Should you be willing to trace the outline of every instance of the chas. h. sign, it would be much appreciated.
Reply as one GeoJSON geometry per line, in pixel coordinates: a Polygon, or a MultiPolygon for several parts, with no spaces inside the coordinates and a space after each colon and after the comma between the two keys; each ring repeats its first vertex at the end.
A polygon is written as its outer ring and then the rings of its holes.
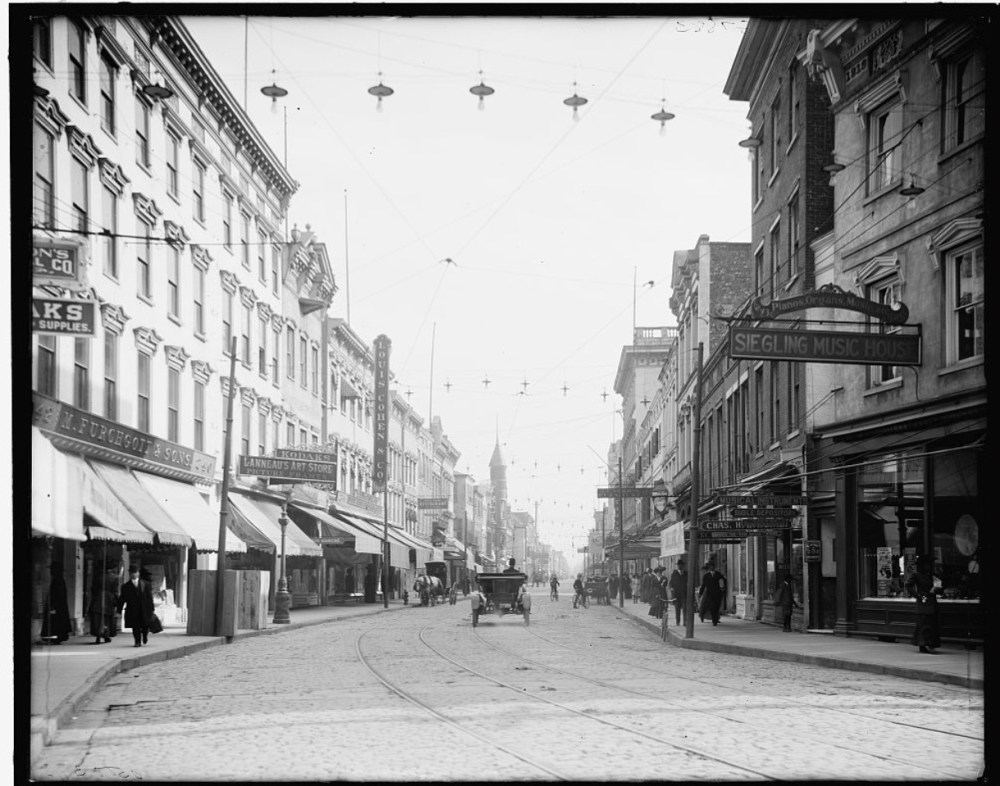
{"type": "Polygon", "coordinates": [[[374,381],[375,393],[373,468],[372,473],[373,491],[386,491],[387,473],[387,452],[389,417],[389,361],[391,342],[387,336],[381,334],[374,340],[375,356],[374,381]]]}

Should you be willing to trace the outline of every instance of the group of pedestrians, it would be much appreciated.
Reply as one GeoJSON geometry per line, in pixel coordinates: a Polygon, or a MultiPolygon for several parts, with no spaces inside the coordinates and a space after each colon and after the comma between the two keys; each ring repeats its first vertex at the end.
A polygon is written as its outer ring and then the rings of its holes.
{"type": "MultiPolygon", "coordinates": [[[[675,625],[687,624],[687,616],[690,612],[688,593],[688,576],[685,559],[679,558],[675,567],[668,577],[664,575],[666,571],[662,566],[647,570],[640,580],[641,601],[650,603],[649,615],[661,619],[668,610],[668,606],[672,604],[674,608],[675,625]]],[[[726,577],[711,564],[706,564],[703,568],[703,575],[697,591],[699,619],[704,623],[707,616],[715,626],[720,622],[722,601],[725,595],[726,577]]]]}

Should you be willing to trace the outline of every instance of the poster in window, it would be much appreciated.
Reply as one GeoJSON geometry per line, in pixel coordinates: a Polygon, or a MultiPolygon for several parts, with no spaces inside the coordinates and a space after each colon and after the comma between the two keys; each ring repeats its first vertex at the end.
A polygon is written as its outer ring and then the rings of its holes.
{"type": "Polygon", "coordinates": [[[877,597],[886,597],[893,593],[890,592],[892,581],[892,551],[891,547],[877,547],[876,551],[877,573],[877,597]]]}

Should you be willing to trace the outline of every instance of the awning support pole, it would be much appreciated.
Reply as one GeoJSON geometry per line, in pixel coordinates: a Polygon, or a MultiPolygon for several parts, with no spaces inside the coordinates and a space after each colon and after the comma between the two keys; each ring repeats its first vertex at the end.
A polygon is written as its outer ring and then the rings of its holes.
{"type": "Polygon", "coordinates": [[[229,478],[231,458],[231,433],[233,418],[233,403],[235,388],[235,364],[237,345],[237,338],[233,336],[230,351],[229,387],[226,405],[226,412],[220,512],[216,582],[215,613],[215,631],[217,636],[223,636],[223,620],[225,604],[226,539],[229,510],[229,478]]]}

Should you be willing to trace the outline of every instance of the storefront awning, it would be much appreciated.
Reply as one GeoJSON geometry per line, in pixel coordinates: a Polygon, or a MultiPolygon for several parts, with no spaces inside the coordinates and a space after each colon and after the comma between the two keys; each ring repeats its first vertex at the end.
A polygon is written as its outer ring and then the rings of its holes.
{"type": "Polygon", "coordinates": [[[126,507],[147,529],[154,533],[160,544],[177,546],[186,548],[191,545],[191,539],[146,490],[128,468],[110,464],[93,459],[87,459],[90,465],[126,507]]]}
{"type": "Polygon", "coordinates": [[[32,533],[39,536],[48,536],[79,541],[87,540],[82,513],[78,504],[74,505],[69,495],[70,490],[80,485],[73,478],[79,474],[79,464],[83,463],[81,459],[57,450],[38,428],[33,426],[31,452],[31,525],[32,533]]]}
{"type": "MultiPolygon", "coordinates": [[[[211,510],[208,504],[193,486],[187,483],[136,470],[132,472],[143,487],[193,541],[198,552],[218,552],[219,544],[219,516],[211,510]]],[[[227,553],[246,553],[246,545],[235,533],[227,532],[225,548],[227,553]]]]}
{"type": "MultiPolygon", "coordinates": [[[[276,553],[280,555],[281,541],[281,527],[279,521],[281,514],[281,507],[270,500],[254,499],[238,494],[230,494],[230,501],[251,523],[275,545],[276,553]]],[[[285,556],[322,556],[322,548],[306,535],[292,520],[288,518],[285,533],[285,556]]]]}
{"type": "Polygon", "coordinates": [[[395,529],[394,534],[416,551],[416,564],[419,566],[430,560],[433,553],[433,547],[428,543],[418,538],[414,535],[404,530],[395,529]]]}
{"type": "MultiPolygon", "coordinates": [[[[398,529],[390,526],[387,533],[383,524],[365,518],[360,516],[346,513],[342,511],[334,511],[336,517],[343,520],[358,532],[377,539],[378,551],[365,553],[381,553],[384,536],[388,534],[390,554],[390,563],[398,567],[409,566],[409,550],[411,546],[401,535],[398,529]]],[[[363,539],[366,548],[371,548],[375,544],[363,539]]],[[[363,551],[358,548],[356,539],[355,551],[363,551]]]]}
{"type": "Polygon", "coordinates": [[[372,527],[365,521],[335,510],[332,514],[336,520],[348,527],[355,540],[354,550],[359,553],[368,554],[382,554],[382,543],[381,536],[373,534],[372,527]]]}
{"type": "Polygon", "coordinates": [[[254,525],[234,504],[230,503],[228,510],[228,528],[233,531],[243,540],[247,547],[275,555],[278,548],[267,536],[258,529],[254,525]]]}
{"type": "Polygon", "coordinates": [[[320,540],[326,540],[339,542],[345,537],[354,537],[355,531],[343,522],[339,521],[323,511],[297,504],[291,503],[289,507],[314,519],[319,525],[320,540]]]}

